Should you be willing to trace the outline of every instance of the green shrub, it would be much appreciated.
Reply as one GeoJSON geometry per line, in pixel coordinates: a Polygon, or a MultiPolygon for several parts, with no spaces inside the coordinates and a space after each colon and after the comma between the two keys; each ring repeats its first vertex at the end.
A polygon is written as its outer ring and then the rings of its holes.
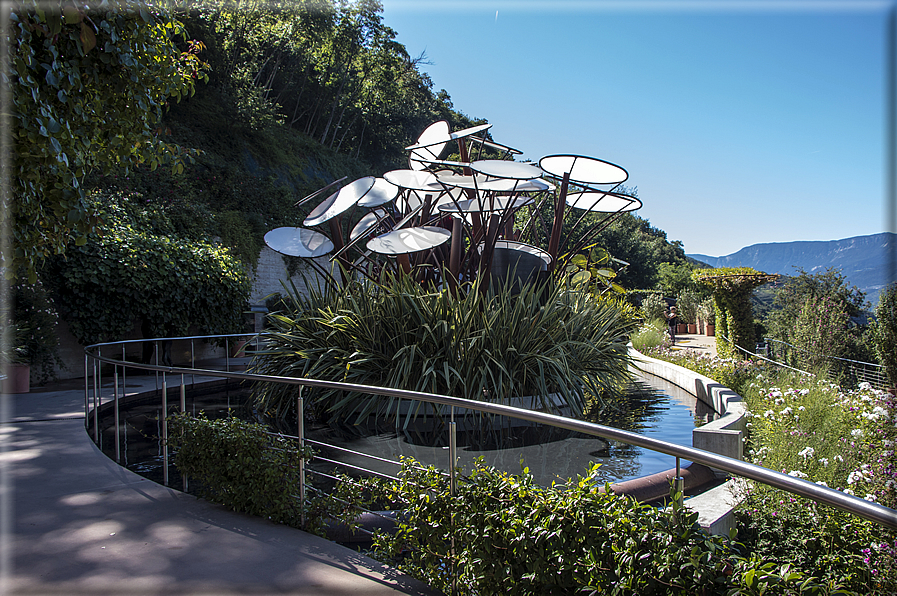
{"type": "Polygon", "coordinates": [[[658,319],[663,320],[668,305],[661,295],[657,294],[648,294],[642,301],[640,308],[641,313],[644,318],[649,321],[658,319]]]}
{"type": "Polygon", "coordinates": [[[848,343],[848,316],[843,304],[830,296],[810,296],[804,303],[795,322],[793,332],[793,342],[798,349],[797,356],[797,367],[803,370],[815,370],[828,364],[831,358],[844,357],[848,343]]]}
{"type": "Polygon", "coordinates": [[[881,295],[875,310],[875,321],[872,326],[872,341],[874,353],[882,366],[884,366],[891,386],[897,388],[897,346],[897,282],[889,286],[881,295]]]}
{"type": "Polygon", "coordinates": [[[670,340],[666,324],[661,318],[645,322],[632,336],[631,341],[634,348],[642,352],[649,349],[661,346],[668,346],[670,340]]]}
{"type": "Polygon", "coordinates": [[[261,424],[246,422],[234,417],[209,420],[202,413],[197,417],[182,413],[169,417],[169,444],[175,449],[174,462],[179,471],[200,487],[199,494],[208,500],[222,504],[233,510],[259,516],[273,521],[322,533],[324,518],[337,514],[338,506],[331,499],[307,498],[304,508],[299,498],[299,465],[301,458],[309,459],[313,453],[310,447],[300,450],[294,441],[271,433],[261,424]],[[302,524],[303,514],[307,522],[302,524]]]}
{"type": "Polygon", "coordinates": [[[366,480],[368,500],[401,509],[399,528],[395,535],[377,534],[374,555],[448,593],[533,595],[552,594],[819,594],[828,592],[808,574],[790,566],[771,564],[758,556],[744,557],[742,547],[727,538],[705,534],[696,523],[697,515],[674,506],[669,511],[641,504],[631,498],[616,495],[597,484],[596,466],[584,477],[545,488],[536,484],[526,468],[520,476],[502,473],[478,460],[469,475],[458,478],[454,495],[444,474],[406,458],[398,481],[376,479],[366,480]]]}
{"type": "MultiPolygon", "coordinates": [[[[253,372],[283,376],[298,376],[451,395],[500,403],[513,396],[539,396],[544,407],[554,407],[546,397],[559,392],[576,414],[583,410],[585,390],[599,396],[618,395],[628,379],[627,338],[635,324],[628,310],[612,299],[596,299],[588,293],[526,286],[517,297],[506,292],[482,294],[475,286],[455,297],[450,291],[430,291],[404,276],[386,281],[382,287],[356,281],[337,291],[330,287],[302,296],[294,287],[286,302],[293,310],[268,317],[272,328],[268,348],[252,363],[253,372]]],[[[372,412],[394,415],[398,401],[316,388],[307,394],[318,412],[344,417],[357,412],[360,418],[372,412]]],[[[269,384],[258,391],[256,400],[263,410],[283,415],[295,404],[295,389],[269,384]]]]}

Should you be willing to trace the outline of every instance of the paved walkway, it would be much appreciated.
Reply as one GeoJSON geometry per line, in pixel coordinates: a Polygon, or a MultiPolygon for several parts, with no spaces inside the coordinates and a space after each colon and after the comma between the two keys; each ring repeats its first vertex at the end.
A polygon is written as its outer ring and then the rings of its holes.
{"type": "Polygon", "coordinates": [[[716,343],[716,337],[699,334],[677,334],[677,343],[671,348],[673,351],[687,349],[709,354],[715,357],[717,356],[716,343]]]}
{"type": "MultiPolygon", "coordinates": [[[[4,447],[0,455],[3,504],[0,516],[0,594],[91,594],[142,595],[165,594],[220,595],[239,594],[356,595],[433,594],[425,585],[340,545],[295,529],[225,509],[145,479],[117,465],[98,450],[85,432],[83,381],[70,381],[32,390],[29,394],[3,396],[2,434],[4,447]]],[[[154,388],[155,378],[127,378],[127,393],[154,388]]]]}

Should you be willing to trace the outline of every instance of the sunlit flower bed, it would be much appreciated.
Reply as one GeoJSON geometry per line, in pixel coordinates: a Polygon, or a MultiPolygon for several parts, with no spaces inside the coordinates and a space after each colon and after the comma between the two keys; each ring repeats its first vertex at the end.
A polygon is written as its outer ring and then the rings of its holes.
{"type": "MultiPolygon", "coordinates": [[[[897,443],[897,399],[889,393],[877,391],[865,383],[853,390],[844,390],[828,381],[777,369],[764,363],[715,358],[686,350],[678,351],[659,348],[643,350],[647,355],[681,365],[709,377],[737,391],[745,400],[749,414],[746,460],[893,508],[897,507],[897,468],[894,454],[897,443]]],[[[751,483],[739,513],[739,540],[766,560],[792,564],[827,582],[833,588],[861,594],[897,594],[897,534],[855,516],[755,483],[751,483]]]]}
{"type": "Polygon", "coordinates": [[[704,375],[733,390],[740,394],[769,366],[762,361],[749,359],[741,360],[733,358],[721,358],[693,350],[674,350],[662,345],[641,350],[645,355],[679,365],[704,375]]]}
{"type": "MultiPolygon", "coordinates": [[[[845,391],[827,381],[795,374],[760,375],[744,394],[750,413],[747,459],[757,464],[893,508],[897,507],[897,466],[893,463],[896,437],[897,402],[892,394],[873,390],[866,382],[855,390],[845,391]]],[[[780,560],[788,560],[813,569],[818,576],[864,593],[897,593],[897,534],[848,514],[753,483],[741,511],[742,539],[780,560]]]]}

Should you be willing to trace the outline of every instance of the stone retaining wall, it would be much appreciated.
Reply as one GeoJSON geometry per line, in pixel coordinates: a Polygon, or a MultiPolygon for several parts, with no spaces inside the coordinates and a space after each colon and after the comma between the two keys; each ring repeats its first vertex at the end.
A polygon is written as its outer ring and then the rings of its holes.
{"type": "MultiPolygon", "coordinates": [[[[630,347],[630,353],[635,359],[637,370],[665,379],[683,389],[714,409],[719,414],[718,418],[693,430],[693,447],[743,461],[743,447],[747,421],[745,405],[740,395],[710,378],[675,364],[646,356],[630,347]]],[[[698,513],[698,522],[703,529],[712,534],[730,535],[735,526],[734,509],[739,501],[739,478],[730,480],[715,488],[685,500],[686,507],[698,513]]],[[[714,470],[718,477],[726,477],[725,472],[714,470]]]]}

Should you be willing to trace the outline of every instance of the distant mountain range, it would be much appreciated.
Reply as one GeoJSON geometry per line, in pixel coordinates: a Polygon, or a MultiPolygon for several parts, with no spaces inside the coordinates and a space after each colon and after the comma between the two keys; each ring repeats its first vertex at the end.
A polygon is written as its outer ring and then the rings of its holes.
{"type": "Polygon", "coordinates": [[[889,282],[894,281],[892,268],[897,260],[897,234],[890,233],[877,234],[830,241],[801,241],[777,243],[766,243],[751,245],[727,256],[715,257],[698,254],[687,254],[688,257],[715,267],[751,267],[762,272],[795,275],[800,267],[810,273],[825,271],[828,267],[839,269],[849,282],[864,291],[873,307],[877,304],[879,294],[889,282]]]}

